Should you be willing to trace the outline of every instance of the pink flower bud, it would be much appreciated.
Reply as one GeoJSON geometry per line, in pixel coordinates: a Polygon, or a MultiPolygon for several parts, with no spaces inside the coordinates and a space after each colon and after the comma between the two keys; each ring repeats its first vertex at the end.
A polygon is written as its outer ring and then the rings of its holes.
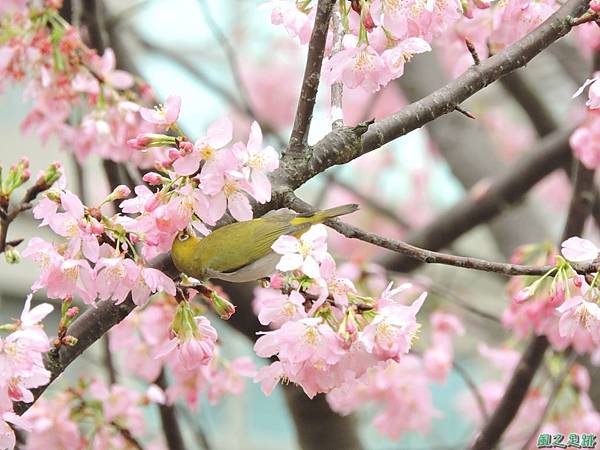
{"type": "Polygon", "coordinates": [[[223,297],[218,295],[214,290],[211,295],[208,297],[212,306],[221,319],[228,320],[235,312],[236,306],[223,297]]]}
{"type": "Polygon", "coordinates": [[[105,229],[104,225],[95,220],[92,220],[90,230],[90,232],[96,235],[101,235],[104,233],[105,229]]]}
{"type": "Polygon", "coordinates": [[[375,27],[375,23],[369,11],[364,18],[363,23],[365,27],[369,32],[373,30],[375,27]]]}
{"type": "Polygon", "coordinates": [[[520,290],[513,296],[513,300],[517,303],[522,303],[529,299],[531,296],[530,290],[528,288],[524,288],[520,290]]]}
{"type": "Polygon", "coordinates": [[[131,193],[131,190],[125,185],[118,185],[114,190],[111,195],[112,198],[116,200],[127,198],[131,193]]]}
{"type": "Polygon", "coordinates": [[[591,0],[589,6],[592,11],[596,12],[600,12],[600,0],[591,0]]]}
{"type": "Polygon", "coordinates": [[[171,162],[176,160],[180,158],[182,156],[179,150],[178,150],[174,148],[170,148],[168,152],[168,157],[171,162]]]}
{"type": "Polygon", "coordinates": [[[79,308],[76,306],[69,308],[66,313],[66,317],[71,318],[72,318],[76,317],[79,313],[79,308]]]}
{"type": "Polygon", "coordinates": [[[564,290],[561,292],[557,290],[557,291],[553,293],[549,296],[547,301],[548,305],[552,306],[553,307],[557,307],[561,305],[564,301],[564,290]]]}
{"type": "Polygon", "coordinates": [[[482,9],[486,9],[490,7],[490,0],[473,0],[473,2],[477,8],[482,9]]]}
{"type": "Polygon", "coordinates": [[[28,168],[30,164],[30,162],[29,158],[25,157],[21,157],[19,162],[24,168],[28,168]]]}
{"type": "Polygon", "coordinates": [[[139,135],[135,138],[134,138],[127,140],[127,145],[132,148],[137,149],[144,149],[151,143],[151,139],[146,135],[139,135]]]}
{"type": "Polygon", "coordinates": [[[281,289],[283,286],[283,276],[279,275],[280,274],[276,274],[270,277],[270,287],[274,289],[281,289]]]}
{"type": "Polygon", "coordinates": [[[31,176],[31,172],[30,169],[26,168],[23,171],[21,178],[21,182],[24,183],[29,180],[31,176]]]}
{"type": "Polygon", "coordinates": [[[584,276],[580,275],[576,275],[573,279],[573,283],[575,287],[580,288],[583,284],[584,276]]]}
{"type": "Polygon", "coordinates": [[[143,177],[143,181],[153,186],[159,185],[163,183],[162,182],[163,178],[157,173],[153,172],[148,172],[150,173],[146,173],[143,177]]]}
{"type": "Polygon", "coordinates": [[[180,143],[179,146],[180,151],[184,154],[188,154],[193,152],[194,150],[194,146],[191,142],[187,141],[184,141],[180,143]]]}

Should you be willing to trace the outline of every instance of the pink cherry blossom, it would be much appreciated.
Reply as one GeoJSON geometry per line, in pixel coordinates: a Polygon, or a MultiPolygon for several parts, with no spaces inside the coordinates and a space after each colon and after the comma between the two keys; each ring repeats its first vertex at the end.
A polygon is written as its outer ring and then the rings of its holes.
{"type": "Polygon", "coordinates": [[[258,311],[258,316],[259,322],[263,325],[281,326],[284,322],[298,320],[307,317],[304,307],[305,298],[297,291],[292,291],[288,296],[276,290],[272,289],[257,288],[255,291],[255,304],[258,311]]]}
{"type": "Polygon", "coordinates": [[[311,11],[307,13],[299,10],[296,4],[285,0],[273,0],[264,6],[272,6],[271,21],[272,25],[283,25],[291,37],[298,37],[301,44],[306,44],[310,38],[315,18],[315,8],[311,8],[311,11]]]}
{"type": "Polygon", "coordinates": [[[228,144],[232,140],[233,127],[231,122],[228,117],[223,117],[209,125],[206,136],[199,139],[195,142],[192,152],[181,157],[174,161],[173,168],[178,175],[191,175],[197,172],[200,166],[200,161],[205,161],[205,166],[217,163],[218,159],[218,154],[217,150],[228,144]]]}
{"type": "Polygon", "coordinates": [[[160,105],[154,108],[156,109],[141,108],[140,111],[142,118],[148,122],[159,125],[163,125],[169,127],[177,121],[179,115],[181,104],[181,97],[174,95],[170,95],[166,100],[164,105],[160,105]]]}
{"type": "Polygon", "coordinates": [[[404,65],[410,61],[415,54],[431,51],[431,47],[424,39],[413,37],[402,41],[390,49],[384,51],[381,56],[392,78],[397,78],[403,75],[404,71],[404,65]]]}
{"type": "Polygon", "coordinates": [[[79,295],[83,301],[90,304],[96,300],[97,291],[94,272],[87,260],[68,258],[58,253],[52,244],[50,244],[39,238],[32,238],[27,247],[23,252],[23,256],[30,257],[41,265],[41,273],[37,280],[32,287],[33,292],[46,287],[48,297],[62,299],[70,297],[75,293],[79,295]]]}
{"type": "Polygon", "coordinates": [[[135,278],[136,282],[131,291],[133,302],[140,307],[146,304],[151,294],[158,292],[164,292],[173,296],[176,294],[176,289],[175,284],[172,279],[162,272],[160,270],[148,267],[138,267],[137,277],[135,278]]]}
{"type": "Polygon", "coordinates": [[[490,38],[490,44],[493,51],[496,52],[515,42],[538,26],[552,14],[558,5],[552,0],[531,1],[529,0],[516,0],[506,3],[504,7],[495,8],[493,20],[493,32],[490,38]]]}
{"type": "Polygon", "coordinates": [[[264,333],[255,343],[254,349],[258,356],[266,357],[277,355],[281,362],[281,366],[275,363],[269,368],[261,369],[254,380],[263,382],[263,390],[267,391],[272,390],[273,385],[278,379],[285,378],[301,386],[307,395],[311,398],[319,392],[327,392],[339,383],[339,375],[329,369],[335,365],[341,358],[344,352],[334,331],[320,318],[308,318],[284,323],[280,329],[264,333]]]}
{"type": "Polygon", "coordinates": [[[597,303],[589,301],[580,296],[572,296],[563,303],[560,307],[556,308],[556,311],[561,314],[559,322],[559,332],[562,337],[572,338],[579,327],[592,334],[592,337],[597,341],[600,337],[598,334],[600,322],[600,307],[597,303]]]}
{"type": "Polygon", "coordinates": [[[345,36],[345,49],[337,53],[323,63],[324,76],[326,81],[331,84],[337,81],[341,81],[349,88],[353,89],[359,86],[370,92],[377,92],[384,85],[388,83],[391,77],[389,70],[381,57],[372,47],[367,44],[356,44],[356,41],[350,36],[345,36]]]}
{"type": "Polygon", "coordinates": [[[588,113],[588,120],[572,134],[569,141],[575,155],[587,168],[593,170],[600,166],[600,114],[588,113]]]}
{"type": "Polygon", "coordinates": [[[250,220],[253,216],[252,209],[247,194],[252,192],[252,187],[242,172],[241,163],[232,151],[224,151],[221,155],[219,163],[212,166],[208,174],[203,170],[201,177],[201,188],[203,193],[207,195],[208,208],[213,211],[203,216],[209,215],[213,217],[221,217],[225,212],[228,209],[234,218],[239,221],[250,220]]]}
{"type": "Polygon", "coordinates": [[[564,257],[570,261],[575,262],[589,262],[593,261],[598,257],[600,250],[595,244],[588,240],[573,236],[562,242],[561,247],[561,252],[564,257]]]}
{"type": "Polygon", "coordinates": [[[426,294],[424,292],[411,306],[393,305],[386,306],[379,310],[377,315],[370,324],[366,326],[361,335],[360,340],[363,344],[368,352],[374,354],[383,359],[390,359],[399,360],[401,355],[406,353],[410,350],[414,337],[420,326],[416,322],[416,315],[426,298],[426,294]]]}
{"type": "Polygon", "coordinates": [[[246,177],[250,182],[252,189],[251,193],[256,200],[260,203],[264,203],[270,201],[271,197],[271,184],[265,173],[274,172],[279,166],[279,155],[272,146],[262,147],[262,132],[258,123],[253,121],[249,137],[246,147],[240,143],[234,146],[233,150],[238,158],[242,161],[244,167],[243,171],[247,173],[246,177]]]}
{"type": "Polygon", "coordinates": [[[318,224],[313,226],[298,239],[294,236],[286,235],[280,236],[271,247],[274,251],[282,255],[282,257],[277,265],[277,269],[283,271],[291,271],[299,269],[308,276],[315,279],[320,278],[319,262],[324,259],[327,251],[327,246],[326,242],[327,234],[325,226],[321,224],[318,224]]]}
{"type": "Polygon", "coordinates": [[[128,89],[132,87],[134,83],[132,75],[127,72],[120,70],[116,70],[116,58],[113,50],[107,47],[102,57],[95,60],[94,68],[103,81],[115,88],[120,89],[128,89]]]}
{"type": "Polygon", "coordinates": [[[85,217],[85,212],[84,207],[78,197],[69,191],[65,191],[60,193],[61,205],[66,212],[52,214],[46,218],[51,229],[56,233],[62,236],[69,238],[69,244],[68,253],[74,255],[81,250],[87,259],[94,262],[98,259],[100,246],[98,242],[97,233],[100,228],[93,226],[97,223],[96,219],[89,219],[85,217]]]}
{"type": "Polygon", "coordinates": [[[229,393],[238,395],[243,392],[245,385],[245,378],[250,378],[254,377],[257,371],[254,362],[248,357],[240,357],[230,362],[226,362],[221,370],[213,374],[214,380],[210,385],[208,391],[208,400],[211,405],[215,405],[224,394],[229,393]]]}
{"type": "Polygon", "coordinates": [[[313,305],[313,309],[321,304],[328,295],[332,295],[335,302],[340,305],[348,305],[348,294],[357,292],[356,288],[351,280],[347,278],[339,276],[336,267],[334,259],[328,254],[326,254],[320,266],[320,274],[322,278],[322,283],[320,281],[321,291],[319,300],[313,305]]]}
{"type": "Polygon", "coordinates": [[[178,361],[185,370],[193,370],[208,364],[212,359],[215,349],[215,343],[217,339],[217,333],[210,323],[208,319],[203,316],[196,316],[194,320],[196,328],[185,331],[168,341],[157,353],[156,358],[162,358],[174,352],[178,361]]]}

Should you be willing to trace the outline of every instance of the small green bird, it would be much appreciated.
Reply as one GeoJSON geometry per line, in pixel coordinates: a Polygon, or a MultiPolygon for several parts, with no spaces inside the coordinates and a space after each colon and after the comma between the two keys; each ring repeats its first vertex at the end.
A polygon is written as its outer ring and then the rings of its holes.
{"type": "Polygon", "coordinates": [[[299,237],[313,225],[335,217],[351,213],[358,209],[358,205],[350,204],[310,213],[299,214],[289,209],[281,209],[269,212],[260,218],[230,224],[217,229],[201,240],[185,231],[181,231],[174,240],[171,251],[172,259],[177,269],[189,276],[202,280],[213,278],[234,282],[246,282],[266,277],[272,274],[281,256],[271,249],[272,244],[282,235],[292,235],[299,237]]]}

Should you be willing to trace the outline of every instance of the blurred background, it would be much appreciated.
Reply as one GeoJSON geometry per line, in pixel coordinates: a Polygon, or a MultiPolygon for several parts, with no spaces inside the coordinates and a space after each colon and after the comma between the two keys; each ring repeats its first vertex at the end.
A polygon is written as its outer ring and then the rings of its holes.
{"type": "MultiPolygon", "coordinates": [[[[484,191],[492,177],[502,172],[530,149],[538,136],[575,121],[582,113],[581,102],[570,97],[590,71],[584,56],[578,55],[572,35],[538,57],[531,65],[476,95],[463,106],[475,115],[475,121],[455,112],[341,168],[332,169],[303,186],[297,194],[306,201],[323,206],[353,200],[361,204],[361,211],[348,218],[351,222],[393,238],[403,238],[460,202],[462,197],[484,191]],[[543,111],[532,116],[531,102],[543,111]]],[[[101,12],[105,24],[107,44],[116,50],[119,66],[146,79],[160,99],[174,93],[182,97],[181,123],[191,137],[201,136],[212,121],[225,114],[235,122],[236,140],[245,140],[253,116],[261,123],[268,142],[279,150],[289,137],[303,70],[306,48],[288,36],[284,28],[270,25],[270,9],[258,0],[140,0],[109,0],[101,12]]],[[[477,382],[486,378],[487,371],[475,348],[478,340],[498,344],[508,336],[499,322],[471,312],[469,306],[499,319],[508,302],[505,277],[442,267],[419,267],[413,274],[432,287],[423,315],[439,306],[460,316],[469,332],[457,341],[457,360],[477,382]]],[[[280,386],[267,398],[256,385],[248,383],[245,395],[227,398],[215,407],[203,401],[198,411],[186,415],[184,430],[188,436],[200,427],[213,449],[298,449],[296,430],[280,386]]],[[[569,194],[567,176],[559,170],[537,186],[525,200],[488,224],[476,227],[451,244],[450,252],[495,260],[506,260],[520,244],[557,240],[569,194]]],[[[7,88],[0,97],[1,164],[7,166],[23,155],[30,157],[33,174],[55,160],[63,162],[71,190],[83,189],[89,205],[99,202],[109,191],[99,160],[92,156],[80,163],[83,185],[77,188],[78,162],[53,141],[41,143],[38,137],[21,133],[19,127],[29,108],[19,86],[7,88]]],[[[447,49],[437,47],[432,54],[417,55],[407,66],[405,75],[376,94],[344,90],[344,113],[346,124],[382,117],[431,92],[455,75],[447,63],[447,49]]],[[[474,429],[460,411],[461,399],[468,394],[463,377],[454,371],[445,385],[431,386],[435,405],[441,412],[428,435],[407,434],[397,443],[380,437],[369,422],[375,411],[368,406],[354,418],[366,449],[405,449],[464,448],[474,429]]],[[[16,318],[39,268],[25,258],[19,265],[0,264],[0,319],[16,318]]],[[[386,259],[384,250],[345,240],[330,230],[331,245],[340,262],[386,259]]],[[[52,389],[66,386],[79,376],[102,373],[102,344],[97,344],[73,365],[52,389]]],[[[316,142],[330,130],[329,88],[322,84],[308,142],[316,142]]],[[[251,341],[221,321],[215,320],[227,356],[251,354],[251,341]]],[[[10,238],[53,237],[26,213],[10,229],[10,238]]]]}

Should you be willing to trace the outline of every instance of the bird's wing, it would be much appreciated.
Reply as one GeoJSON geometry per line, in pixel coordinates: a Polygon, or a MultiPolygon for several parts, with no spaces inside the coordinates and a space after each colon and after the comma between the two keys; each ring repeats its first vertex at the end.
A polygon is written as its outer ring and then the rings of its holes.
{"type": "MultiPolygon", "coordinates": [[[[258,224],[254,232],[246,239],[238,243],[234,246],[230,245],[225,245],[219,246],[219,251],[211,252],[210,256],[207,260],[207,266],[215,272],[222,273],[229,273],[234,272],[258,260],[272,252],[271,247],[278,237],[284,234],[289,234],[294,232],[299,228],[287,222],[282,222],[270,220],[257,219],[263,222],[258,224]]],[[[211,238],[209,234],[206,239],[211,238]]]]}
{"type": "Polygon", "coordinates": [[[233,272],[219,272],[212,270],[207,270],[207,276],[210,278],[214,278],[237,283],[252,281],[267,277],[275,272],[276,267],[281,255],[271,252],[269,254],[233,272]]]}

